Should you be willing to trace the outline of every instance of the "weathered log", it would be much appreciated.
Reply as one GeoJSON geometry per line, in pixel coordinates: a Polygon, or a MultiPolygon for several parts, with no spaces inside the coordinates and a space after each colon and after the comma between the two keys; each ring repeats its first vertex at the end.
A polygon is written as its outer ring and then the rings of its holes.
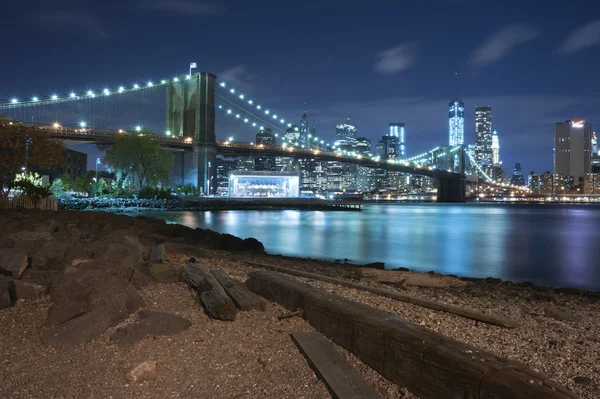
{"type": "Polygon", "coordinates": [[[211,273],[240,310],[243,311],[247,311],[255,309],[266,310],[267,303],[265,299],[253,293],[243,284],[233,279],[223,270],[212,270],[211,273]]]}
{"type": "Polygon", "coordinates": [[[221,320],[231,321],[235,320],[237,313],[236,307],[223,288],[208,270],[196,263],[188,263],[186,270],[188,278],[188,285],[198,293],[202,304],[206,312],[210,317],[221,320]]]}
{"type": "Polygon", "coordinates": [[[348,300],[285,275],[267,271],[251,271],[246,283],[252,291],[291,310],[302,309],[306,320],[316,329],[336,343],[353,353],[362,361],[391,381],[407,388],[414,394],[423,399],[436,398],[536,398],[555,399],[578,398],[575,394],[530,369],[524,364],[507,360],[401,319],[387,312],[348,300]]]}
{"type": "Polygon", "coordinates": [[[356,268],[355,273],[356,279],[360,281],[371,281],[383,283],[397,283],[404,282],[405,285],[410,286],[429,287],[434,288],[457,287],[466,286],[466,282],[457,278],[448,276],[427,273],[423,273],[404,271],[398,271],[382,270],[371,268],[356,268]]]}
{"type": "Polygon", "coordinates": [[[484,322],[488,324],[509,328],[515,328],[519,325],[514,321],[461,308],[415,297],[408,295],[396,292],[363,285],[346,280],[325,276],[318,274],[254,262],[247,261],[244,263],[257,267],[297,276],[327,282],[373,293],[378,295],[413,304],[434,310],[446,312],[474,320],[484,322]]]}
{"type": "Polygon", "coordinates": [[[325,383],[334,399],[377,399],[381,397],[373,387],[367,383],[363,377],[357,372],[323,335],[317,332],[297,332],[290,334],[293,340],[304,355],[311,366],[325,383]]]}

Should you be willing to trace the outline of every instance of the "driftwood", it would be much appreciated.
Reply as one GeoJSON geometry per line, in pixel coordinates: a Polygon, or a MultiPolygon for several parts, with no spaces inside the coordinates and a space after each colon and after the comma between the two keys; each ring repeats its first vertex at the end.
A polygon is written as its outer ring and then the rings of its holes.
{"type": "Polygon", "coordinates": [[[278,316],[278,320],[281,320],[289,318],[296,316],[302,317],[303,313],[304,312],[300,309],[293,312],[287,313],[280,316],[278,316]]]}
{"type": "Polygon", "coordinates": [[[514,321],[461,308],[415,297],[388,290],[376,288],[341,279],[325,276],[318,274],[254,262],[247,261],[244,263],[257,267],[263,268],[301,277],[317,280],[348,287],[369,292],[404,302],[410,303],[427,308],[457,315],[474,320],[484,322],[488,324],[509,328],[515,328],[519,325],[514,321]]]}
{"type": "Polygon", "coordinates": [[[240,310],[243,311],[247,311],[255,309],[266,310],[266,300],[250,291],[245,285],[233,279],[223,270],[212,270],[211,273],[240,310]]]}
{"type": "Polygon", "coordinates": [[[231,321],[235,320],[237,314],[237,310],[234,304],[223,288],[208,270],[196,263],[188,263],[186,270],[189,286],[195,290],[200,297],[201,302],[206,312],[210,317],[221,320],[231,321]]]}
{"type": "Polygon", "coordinates": [[[382,270],[371,268],[357,268],[355,272],[356,279],[360,281],[371,281],[383,283],[392,283],[394,284],[403,282],[405,286],[413,286],[437,288],[454,287],[461,287],[466,285],[466,282],[454,277],[427,273],[421,273],[405,271],[398,271],[382,270]]]}
{"type": "Polygon", "coordinates": [[[367,383],[364,379],[346,360],[323,335],[317,332],[295,332],[290,335],[311,366],[325,383],[334,399],[379,399],[381,397],[373,387],[367,383]]]}
{"type": "Polygon", "coordinates": [[[575,399],[576,395],[521,363],[500,358],[492,354],[401,319],[392,314],[346,299],[279,273],[264,271],[251,271],[246,283],[252,291],[291,310],[304,309],[304,318],[317,330],[352,353],[387,379],[401,386],[407,387],[410,392],[423,399],[437,398],[518,398],[575,399]]]}

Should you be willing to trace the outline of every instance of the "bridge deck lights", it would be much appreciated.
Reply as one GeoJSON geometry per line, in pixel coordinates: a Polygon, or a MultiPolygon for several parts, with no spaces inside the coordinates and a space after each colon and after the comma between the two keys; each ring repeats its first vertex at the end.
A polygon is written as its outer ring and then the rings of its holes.
{"type": "Polygon", "coordinates": [[[55,94],[51,96],[52,101],[53,100],[57,100],[58,98],[59,97],[55,94]]]}
{"type": "Polygon", "coordinates": [[[16,98],[12,98],[11,101],[12,104],[14,104],[18,103],[18,99],[16,98]]]}

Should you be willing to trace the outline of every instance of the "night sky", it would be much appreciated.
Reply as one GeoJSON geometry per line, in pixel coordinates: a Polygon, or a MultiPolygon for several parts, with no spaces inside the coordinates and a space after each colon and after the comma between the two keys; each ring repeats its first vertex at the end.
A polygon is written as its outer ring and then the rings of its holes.
{"type": "MultiPolygon", "coordinates": [[[[374,144],[386,131],[389,122],[405,122],[409,156],[448,142],[448,103],[457,93],[465,104],[465,142],[474,143],[474,107],[487,104],[493,109],[493,127],[499,131],[502,161],[510,175],[514,161],[523,163],[523,172],[552,170],[553,124],[574,117],[584,117],[595,126],[600,122],[600,1],[487,1],[469,0],[369,1],[254,1],[134,0],[128,1],[4,0],[0,20],[3,37],[0,70],[0,102],[6,102],[10,97],[70,91],[74,88],[94,88],[154,80],[188,72],[189,61],[198,63],[198,71],[212,72],[296,124],[305,110],[323,137],[333,140],[335,124],[349,117],[358,127],[360,136],[370,137],[374,144]]],[[[219,114],[216,137],[225,138],[235,133],[237,140],[252,141],[256,132],[228,121],[219,114]]]]}

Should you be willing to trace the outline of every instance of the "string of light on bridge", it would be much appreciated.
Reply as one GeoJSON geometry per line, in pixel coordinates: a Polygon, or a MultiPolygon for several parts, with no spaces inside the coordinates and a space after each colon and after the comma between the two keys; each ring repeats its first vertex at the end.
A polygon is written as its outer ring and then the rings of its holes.
{"type": "Polygon", "coordinates": [[[61,95],[54,93],[45,98],[34,96],[28,99],[22,100],[23,97],[13,97],[7,102],[0,102],[0,109],[7,109],[34,106],[53,104],[97,98],[140,91],[168,85],[170,83],[183,81],[192,79],[192,75],[181,75],[170,79],[164,79],[155,81],[149,80],[143,83],[134,83],[129,86],[118,86],[112,89],[107,87],[100,90],[94,90],[90,89],[80,92],[71,91],[65,92],[61,95]]]}

